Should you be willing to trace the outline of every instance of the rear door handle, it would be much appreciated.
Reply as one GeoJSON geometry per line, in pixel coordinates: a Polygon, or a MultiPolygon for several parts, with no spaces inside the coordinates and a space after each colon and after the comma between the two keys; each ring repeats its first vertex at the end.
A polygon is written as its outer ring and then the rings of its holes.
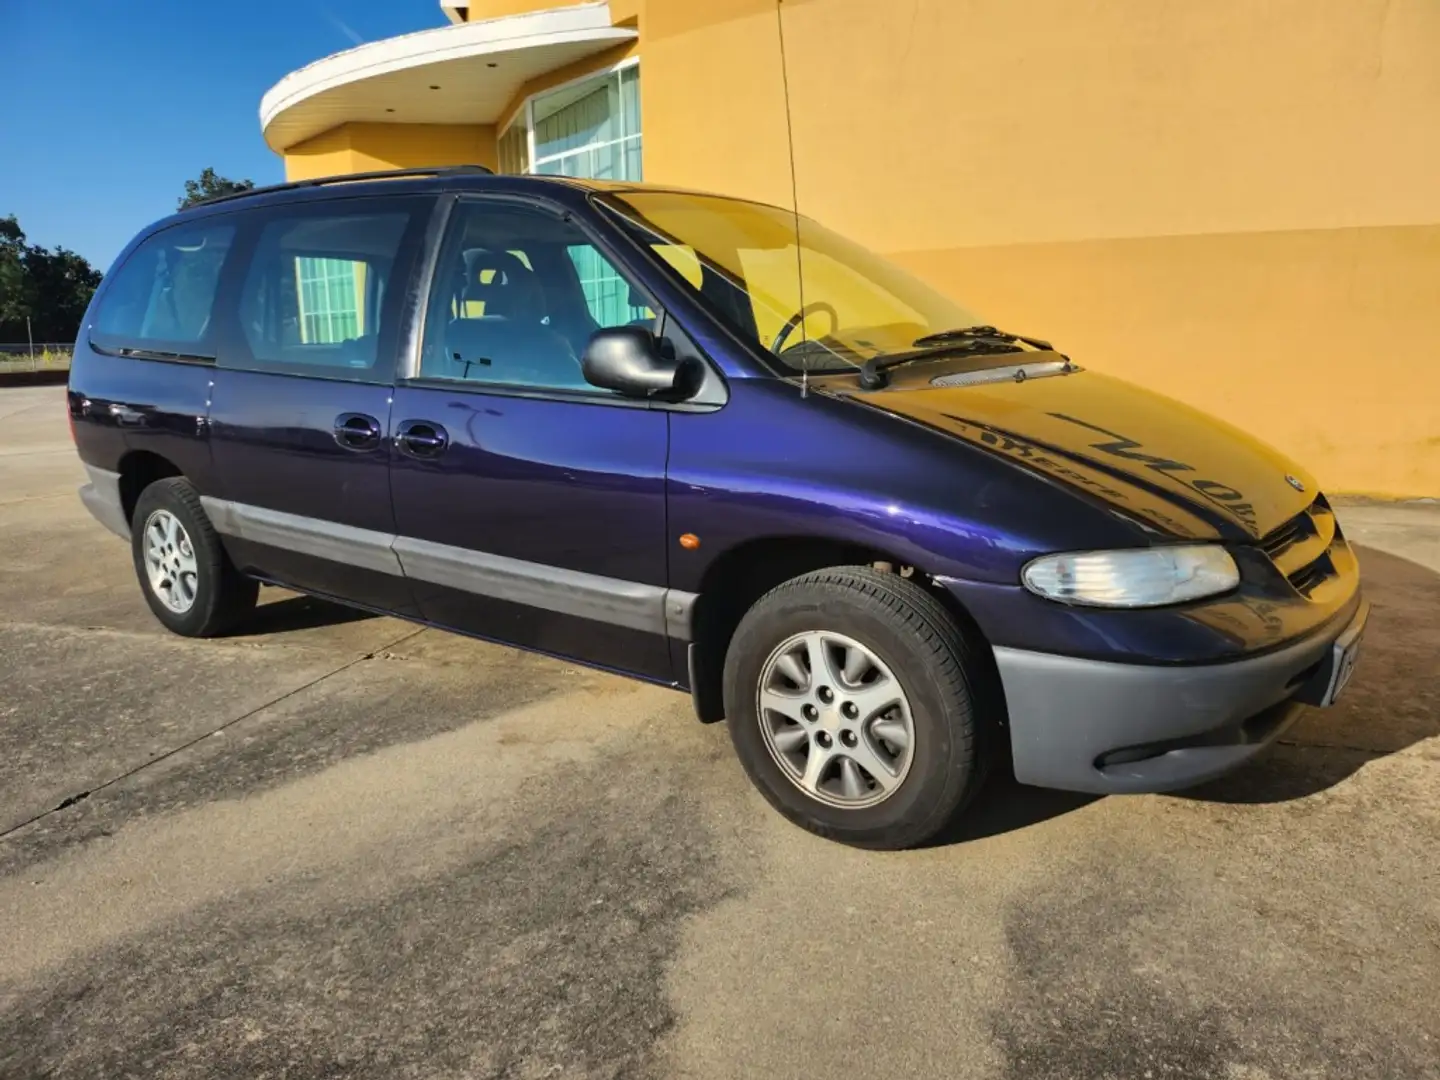
{"type": "Polygon", "coordinates": [[[337,443],[344,448],[355,451],[369,451],[379,447],[383,437],[383,431],[378,420],[371,416],[359,413],[343,413],[335,419],[334,436],[337,443]]]}
{"type": "Polygon", "coordinates": [[[449,444],[448,434],[440,424],[422,420],[406,420],[398,426],[395,440],[398,450],[408,456],[421,459],[429,459],[437,457],[443,453],[449,444]]]}

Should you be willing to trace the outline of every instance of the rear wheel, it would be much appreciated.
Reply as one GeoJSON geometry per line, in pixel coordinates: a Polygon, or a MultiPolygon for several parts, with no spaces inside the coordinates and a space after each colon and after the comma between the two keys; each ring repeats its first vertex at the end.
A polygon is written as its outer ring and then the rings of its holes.
{"type": "Polygon", "coordinates": [[[132,520],[132,556],[142,590],[153,613],[166,628],[182,636],[209,637],[226,633],[254,609],[258,594],[258,583],[240,574],[228,559],[191,483],[179,477],[155,481],[140,494],[132,520]]]}
{"type": "Polygon", "coordinates": [[[980,715],[978,702],[992,700],[983,683],[990,671],[972,656],[973,646],[941,604],[915,581],[863,567],[843,567],[811,573],[782,584],[760,599],[742,619],[727,651],[724,698],[732,740],[745,771],[768,801],[790,820],[819,835],[856,846],[885,849],[912,847],[930,839],[963,810],[984,780],[987,726],[1000,718],[980,715]]]}

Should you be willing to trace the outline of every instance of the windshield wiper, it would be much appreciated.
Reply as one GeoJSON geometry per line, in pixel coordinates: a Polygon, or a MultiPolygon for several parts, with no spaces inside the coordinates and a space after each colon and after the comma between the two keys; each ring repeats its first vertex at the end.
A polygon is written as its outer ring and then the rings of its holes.
{"type": "Polygon", "coordinates": [[[1001,330],[989,325],[977,325],[967,327],[945,330],[925,335],[914,340],[912,344],[917,347],[924,347],[958,340],[977,339],[988,339],[1011,343],[1020,342],[1042,351],[1049,351],[1053,348],[1050,342],[1001,330]]]}
{"type": "Polygon", "coordinates": [[[980,325],[934,332],[915,339],[913,350],[871,358],[862,366],[859,376],[860,386],[865,389],[879,389],[887,384],[886,371],[952,346],[963,345],[966,352],[1004,352],[1019,351],[1020,343],[1043,352],[1053,349],[1049,342],[999,330],[992,326],[980,325]]]}

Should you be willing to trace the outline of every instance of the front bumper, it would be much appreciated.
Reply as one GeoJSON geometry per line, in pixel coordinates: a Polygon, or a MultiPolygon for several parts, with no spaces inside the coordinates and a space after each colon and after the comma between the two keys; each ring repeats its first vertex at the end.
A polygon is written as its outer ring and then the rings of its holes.
{"type": "Polygon", "coordinates": [[[1369,604],[1358,597],[1349,617],[1335,620],[1317,634],[1273,652],[1225,663],[1188,666],[1135,665],[1083,659],[1004,647],[994,649],[1007,703],[1015,776],[1023,784],[1103,794],[1169,791],[1197,784],[1230,771],[1254,756],[1292,724],[1305,704],[1319,704],[1335,677],[1334,642],[1361,630],[1368,615],[1369,604]]]}

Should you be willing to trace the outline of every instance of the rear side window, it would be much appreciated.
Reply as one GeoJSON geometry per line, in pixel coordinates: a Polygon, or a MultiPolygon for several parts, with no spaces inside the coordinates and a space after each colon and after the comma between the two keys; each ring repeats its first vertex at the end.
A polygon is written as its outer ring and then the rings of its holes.
{"type": "Polygon", "coordinates": [[[238,294],[239,341],[222,358],[222,366],[363,381],[388,381],[393,375],[395,336],[387,307],[393,282],[408,277],[408,266],[400,266],[415,215],[429,207],[426,200],[346,200],[309,208],[265,215],[238,294]]]}
{"type": "Polygon", "coordinates": [[[212,325],[215,301],[222,268],[234,242],[235,226],[229,223],[201,222],[164,229],[143,241],[116,271],[105,289],[92,328],[91,341],[99,347],[214,357],[213,349],[207,346],[212,325]]]}

